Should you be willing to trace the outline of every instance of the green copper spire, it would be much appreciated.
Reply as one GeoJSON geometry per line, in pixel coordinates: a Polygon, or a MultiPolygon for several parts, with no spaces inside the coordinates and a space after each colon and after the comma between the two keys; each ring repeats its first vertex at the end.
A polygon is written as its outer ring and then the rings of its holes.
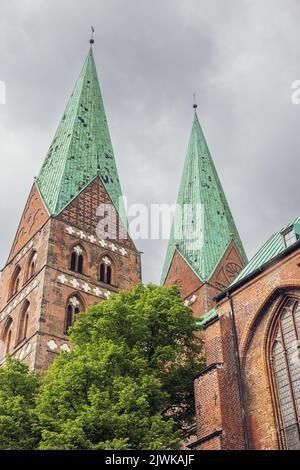
{"type": "Polygon", "coordinates": [[[203,283],[210,278],[231,240],[234,240],[242,257],[246,260],[246,256],[236,227],[225,196],[213,162],[197,116],[195,112],[191,134],[177,201],[177,209],[172,227],[162,275],[162,282],[165,281],[176,248],[203,283]]]}
{"type": "Polygon", "coordinates": [[[93,55],[92,48],[90,48],[87,58],[66,108],[37,180],[37,185],[50,215],[57,215],[99,174],[107,191],[126,226],[127,226],[125,212],[122,204],[119,205],[119,198],[122,194],[111,141],[93,55]]]}

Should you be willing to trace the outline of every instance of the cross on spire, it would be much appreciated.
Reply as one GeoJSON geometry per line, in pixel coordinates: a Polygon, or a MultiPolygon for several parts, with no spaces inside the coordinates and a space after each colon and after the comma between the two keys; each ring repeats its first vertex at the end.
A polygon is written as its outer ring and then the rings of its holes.
{"type": "Polygon", "coordinates": [[[196,92],[195,91],[193,95],[194,99],[194,102],[193,107],[195,111],[196,111],[196,110],[198,106],[196,103],[196,92]]]}
{"type": "Polygon", "coordinates": [[[94,42],[94,34],[95,30],[93,26],[91,26],[91,30],[92,32],[90,41],[89,41],[91,45],[94,44],[95,40],[94,42]]]}

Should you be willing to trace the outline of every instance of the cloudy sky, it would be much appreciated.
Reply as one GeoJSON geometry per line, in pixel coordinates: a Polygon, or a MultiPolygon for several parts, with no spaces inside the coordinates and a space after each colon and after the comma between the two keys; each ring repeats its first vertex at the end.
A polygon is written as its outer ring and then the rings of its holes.
{"type": "MultiPolygon", "coordinates": [[[[123,190],[130,203],[175,203],[192,121],[193,92],[197,92],[198,114],[248,256],[252,256],[271,234],[300,214],[299,200],[300,190],[300,107],[291,103],[291,83],[300,78],[300,2],[295,0],[8,0],[0,0],[0,80],[6,83],[7,103],[0,106],[0,256],[1,266],[5,263],[33,178],[38,172],[88,51],[89,28],[92,23],[96,31],[94,52],[123,190]]],[[[137,241],[137,247],[143,251],[144,281],[159,281],[167,241],[137,241]]]]}

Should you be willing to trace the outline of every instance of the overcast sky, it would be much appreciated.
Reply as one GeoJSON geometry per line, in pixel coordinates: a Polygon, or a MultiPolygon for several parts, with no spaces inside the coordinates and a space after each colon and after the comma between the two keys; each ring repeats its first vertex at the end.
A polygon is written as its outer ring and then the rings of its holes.
{"type": "MultiPolygon", "coordinates": [[[[7,103],[0,106],[0,142],[1,160],[0,183],[0,259],[2,267],[5,262],[31,185],[41,166],[65,106],[88,52],[89,28],[92,23],[96,29],[94,53],[123,191],[130,203],[175,203],[193,117],[193,92],[197,91],[198,115],[248,256],[252,256],[272,233],[300,214],[300,157],[300,107],[291,103],[291,83],[300,78],[300,0],[22,0],[0,0],[0,79],[6,83],[7,103]]],[[[167,241],[138,241],[136,246],[144,252],[143,265],[144,281],[159,282],[167,241]]]]}

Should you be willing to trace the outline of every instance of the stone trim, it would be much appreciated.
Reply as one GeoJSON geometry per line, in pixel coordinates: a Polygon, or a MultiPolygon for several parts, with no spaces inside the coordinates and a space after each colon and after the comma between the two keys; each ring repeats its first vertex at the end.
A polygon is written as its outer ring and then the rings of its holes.
{"type": "Polygon", "coordinates": [[[217,437],[221,436],[223,432],[222,430],[217,430],[219,431],[215,431],[209,435],[196,441],[186,446],[190,449],[194,449],[197,446],[201,445],[201,444],[210,440],[216,437],[217,437]]]}
{"type": "Polygon", "coordinates": [[[194,380],[203,376],[212,371],[216,369],[222,368],[223,367],[223,363],[213,363],[210,365],[201,372],[194,377],[194,380]]]}
{"type": "Polygon", "coordinates": [[[81,229],[75,228],[71,226],[66,226],[65,230],[69,235],[77,239],[79,238],[80,240],[85,241],[93,245],[99,245],[115,254],[120,254],[123,256],[127,256],[128,254],[127,250],[122,246],[110,241],[102,239],[97,238],[92,234],[88,234],[81,229]]]}
{"type": "Polygon", "coordinates": [[[81,279],[77,279],[74,275],[72,276],[62,273],[56,277],[57,283],[71,287],[76,291],[80,291],[86,294],[90,294],[96,297],[109,299],[112,292],[107,289],[100,289],[97,285],[86,282],[81,279]]]}

